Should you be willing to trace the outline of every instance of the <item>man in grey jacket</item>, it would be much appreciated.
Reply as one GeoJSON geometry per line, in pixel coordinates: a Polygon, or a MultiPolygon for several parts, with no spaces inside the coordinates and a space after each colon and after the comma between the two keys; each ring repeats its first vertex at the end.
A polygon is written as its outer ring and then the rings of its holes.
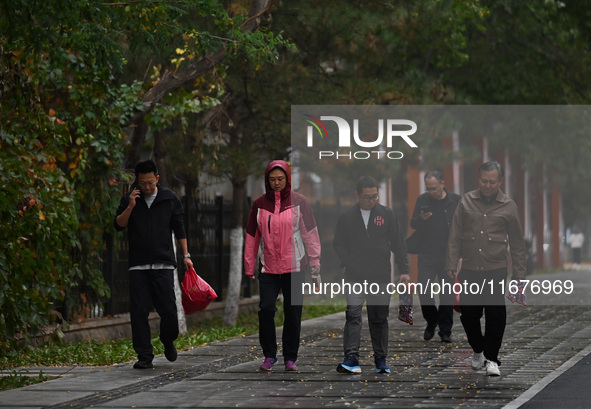
{"type": "Polygon", "coordinates": [[[478,169],[478,178],[479,189],[467,193],[461,198],[453,218],[446,256],[446,270],[451,279],[456,277],[458,261],[462,257],[462,267],[458,277],[460,282],[468,283],[462,287],[469,290],[460,294],[461,321],[473,350],[472,365],[473,369],[479,369],[486,363],[486,371],[489,376],[500,376],[498,353],[501,346],[506,324],[506,312],[503,288],[508,274],[508,253],[510,253],[514,281],[526,278],[525,257],[525,242],[516,204],[499,189],[505,174],[500,164],[494,161],[485,163],[478,169]],[[484,335],[481,328],[481,319],[484,313],[486,318],[484,335]]]}

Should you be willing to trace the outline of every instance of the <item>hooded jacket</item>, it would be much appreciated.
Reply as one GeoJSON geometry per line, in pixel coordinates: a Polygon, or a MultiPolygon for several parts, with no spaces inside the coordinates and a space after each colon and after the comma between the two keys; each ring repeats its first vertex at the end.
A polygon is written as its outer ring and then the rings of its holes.
{"type": "Polygon", "coordinates": [[[174,231],[176,239],[186,238],[183,220],[183,210],[179,198],[168,188],[158,185],[157,195],[149,209],[142,194],[138,197],[126,227],[122,227],[117,224],[116,219],[128,206],[130,192],[122,197],[116,213],[114,224],[116,230],[121,231],[127,228],[129,241],[129,267],[150,264],[165,264],[177,266],[177,262],[172,239],[172,232],[174,231]]]}
{"type": "Polygon", "coordinates": [[[304,196],[296,192],[291,191],[291,173],[289,164],[285,161],[277,160],[269,163],[265,172],[265,183],[266,193],[256,199],[251,210],[246,231],[244,262],[246,276],[253,276],[256,268],[259,273],[274,274],[281,274],[300,271],[320,265],[321,246],[315,219],[309,204],[304,196]],[[269,173],[276,168],[281,169],[286,175],[287,179],[285,188],[281,192],[277,192],[272,189],[268,181],[269,173]]]}

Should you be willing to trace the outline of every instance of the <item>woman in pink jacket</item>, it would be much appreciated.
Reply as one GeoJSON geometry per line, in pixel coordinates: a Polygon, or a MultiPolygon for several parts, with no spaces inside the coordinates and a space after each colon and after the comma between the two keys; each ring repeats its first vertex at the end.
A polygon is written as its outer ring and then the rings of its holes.
{"type": "Polygon", "coordinates": [[[321,248],[316,223],[310,206],[305,197],[299,193],[291,191],[291,173],[289,164],[281,160],[276,160],[269,163],[265,172],[265,181],[266,193],[255,200],[248,219],[244,261],[246,275],[254,280],[255,268],[258,272],[260,300],[259,307],[259,338],[265,359],[259,369],[269,372],[277,361],[277,347],[275,321],[276,303],[280,290],[283,294],[284,302],[283,356],[286,371],[297,371],[296,361],[299,347],[303,298],[302,287],[305,272],[310,270],[312,277],[318,277],[320,270],[320,258],[321,248]]]}

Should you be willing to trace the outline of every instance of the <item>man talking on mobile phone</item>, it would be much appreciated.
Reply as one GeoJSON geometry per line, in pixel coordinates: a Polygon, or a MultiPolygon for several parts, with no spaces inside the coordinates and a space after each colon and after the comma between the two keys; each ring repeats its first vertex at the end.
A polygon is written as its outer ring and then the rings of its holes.
{"type": "MultiPolygon", "coordinates": [[[[445,189],[443,175],[438,170],[425,173],[424,180],[426,192],[418,196],[410,222],[410,226],[415,229],[420,238],[418,246],[418,282],[426,286],[428,282],[433,283],[440,279],[441,284],[452,281],[445,273],[445,259],[449,232],[455,210],[460,199],[460,196],[445,189]]],[[[442,342],[448,343],[452,342],[451,336],[453,323],[453,296],[450,292],[440,293],[439,308],[435,304],[435,300],[425,291],[420,291],[419,296],[422,314],[427,322],[427,326],[424,332],[424,340],[428,341],[434,337],[435,331],[439,326],[439,335],[442,342]]]]}
{"type": "Polygon", "coordinates": [[[137,163],[135,170],[136,179],[131,191],[122,197],[115,216],[115,229],[121,231],[127,228],[129,243],[129,266],[130,310],[133,346],[139,359],[134,365],[134,369],[146,369],[153,368],[152,361],[154,357],[148,316],[153,306],[161,318],[160,327],[160,339],[164,346],[166,358],[170,361],[177,360],[177,352],[174,343],[179,333],[176,301],[174,289],[174,270],[177,264],[172,239],[173,231],[182,251],[185,268],[189,269],[193,266],[188,249],[183,220],[183,209],[180,201],[174,192],[159,184],[159,177],[156,165],[152,160],[137,163]]]}

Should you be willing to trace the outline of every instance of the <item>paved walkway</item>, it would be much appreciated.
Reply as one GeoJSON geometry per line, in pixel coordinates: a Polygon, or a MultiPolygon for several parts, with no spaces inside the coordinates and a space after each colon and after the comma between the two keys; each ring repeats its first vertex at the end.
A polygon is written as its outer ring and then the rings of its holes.
{"type": "MultiPolygon", "coordinates": [[[[484,370],[473,371],[470,366],[471,352],[456,314],[452,344],[442,344],[437,338],[426,343],[422,338],[425,323],[419,311],[415,312],[415,325],[410,326],[396,320],[396,313],[392,311],[389,349],[391,374],[375,374],[369,349],[370,341],[366,325],[363,334],[361,364],[363,372],[357,375],[340,374],[334,369],[342,359],[342,331],[344,312],[303,322],[298,373],[284,372],[280,361],[272,373],[262,373],[258,369],[262,356],[256,335],[232,339],[180,352],[178,361],[170,363],[161,355],[154,360],[155,370],[135,371],[130,363],[108,367],[42,368],[43,372],[58,378],[40,384],[0,393],[0,409],[65,408],[279,408],[479,408],[537,408],[536,399],[546,403],[545,392],[555,399],[552,408],[590,408],[591,389],[583,383],[591,374],[591,358],[586,356],[591,349],[591,306],[582,299],[572,305],[523,307],[512,305],[508,306],[508,323],[501,355],[501,377],[487,377],[484,370]],[[565,387],[575,384],[575,389],[565,387]]],[[[591,274],[582,271],[570,274],[591,274]]]]}

